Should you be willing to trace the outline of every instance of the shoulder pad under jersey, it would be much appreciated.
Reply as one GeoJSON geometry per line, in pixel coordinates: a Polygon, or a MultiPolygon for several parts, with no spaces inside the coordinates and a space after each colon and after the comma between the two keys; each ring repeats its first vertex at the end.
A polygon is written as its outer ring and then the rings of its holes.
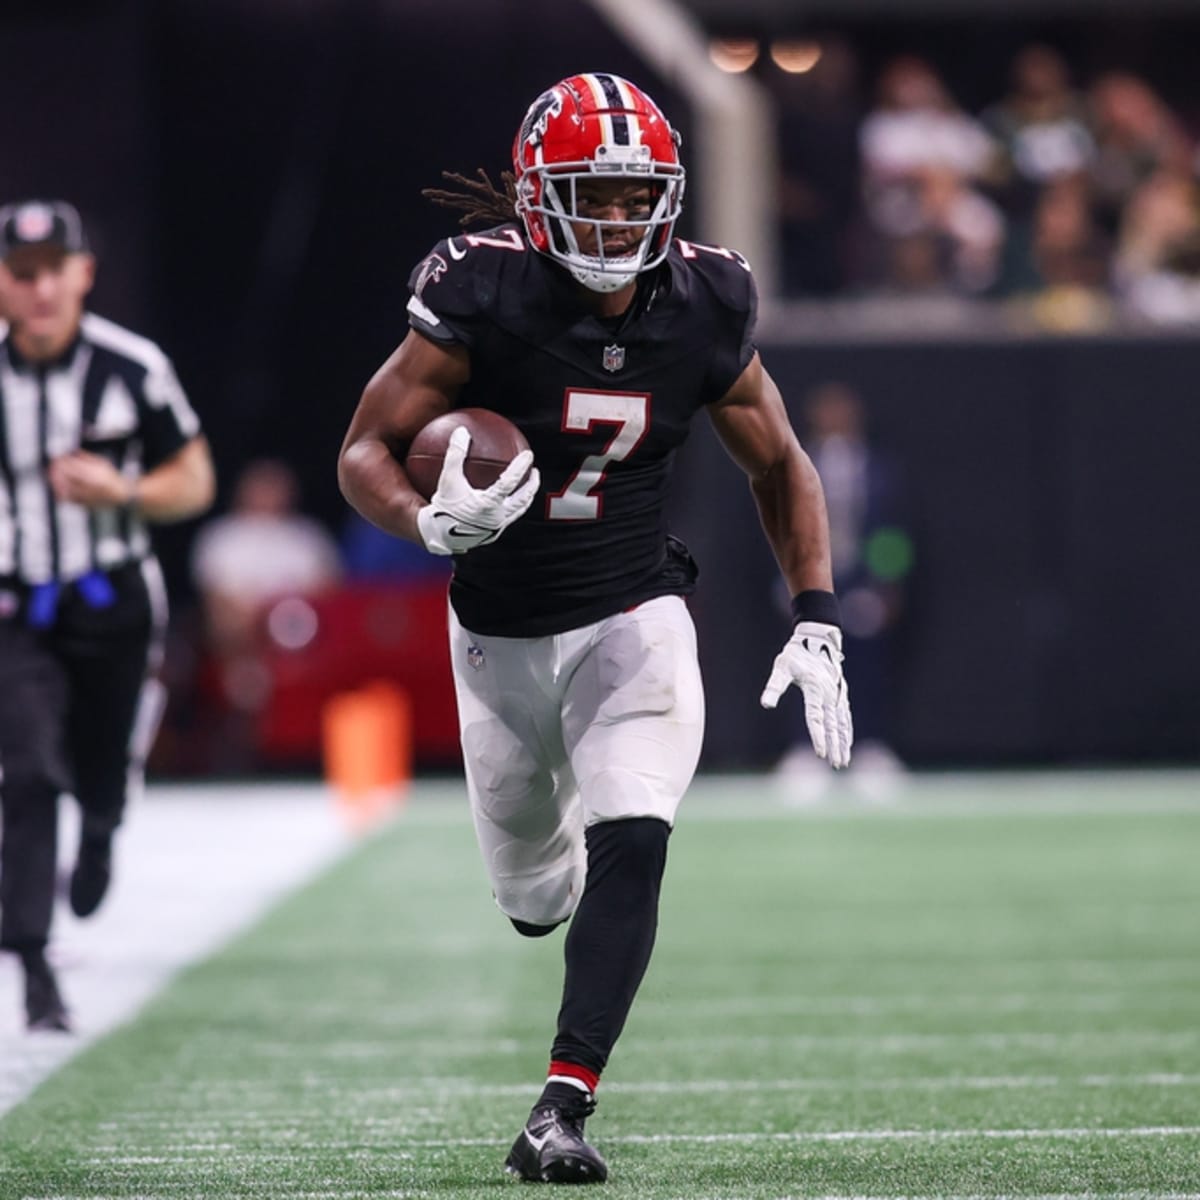
{"type": "Polygon", "coordinates": [[[505,225],[478,233],[464,233],[442,240],[414,269],[408,282],[413,293],[407,306],[410,324],[426,336],[441,342],[457,341],[470,345],[473,340],[471,327],[492,308],[499,293],[502,276],[520,265],[521,259],[531,252],[519,228],[514,225],[505,225]]]}
{"type": "Polygon", "coordinates": [[[735,313],[749,314],[752,320],[757,312],[757,291],[750,264],[739,252],[724,247],[688,241],[676,238],[672,248],[672,254],[688,276],[690,286],[703,288],[721,305],[735,313]]]}

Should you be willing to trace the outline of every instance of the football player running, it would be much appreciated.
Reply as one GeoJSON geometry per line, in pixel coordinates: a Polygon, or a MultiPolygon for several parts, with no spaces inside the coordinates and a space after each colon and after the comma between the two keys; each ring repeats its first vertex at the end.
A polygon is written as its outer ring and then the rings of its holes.
{"type": "Polygon", "coordinates": [[[493,227],[445,239],[413,270],[408,335],[365,388],[340,453],[339,478],[347,501],[380,528],[455,557],[449,632],[467,784],[477,835],[497,904],[520,935],[540,938],[568,921],[562,1000],[545,1085],[506,1160],[507,1170],[525,1180],[567,1183],[603,1181],[608,1167],[583,1134],[597,1087],[650,959],[670,830],[700,754],[705,710],[693,627],[684,598],[693,591],[698,572],[685,546],[666,532],[665,503],[673,455],[701,409],[748,479],[767,538],[793,597],[794,633],[776,658],[760,702],[773,708],[789,684],[801,688],[814,749],[836,769],[849,763],[852,735],[822,487],[753,344],[757,297],[750,268],[736,251],[673,239],[686,184],[677,135],[657,105],[633,83],[599,72],[566,78],[536,99],[520,125],[505,189],[452,175],[467,191],[432,193],[493,227]],[[401,465],[406,444],[433,417],[466,405],[491,408],[513,420],[527,436],[536,468],[521,460],[484,495],[462,480],[462,453],[448,455],[437,491],[428,503],[413,489],[401,465]],[[451,524],[460,531],[451,549],[443,534],[451,524]]]}

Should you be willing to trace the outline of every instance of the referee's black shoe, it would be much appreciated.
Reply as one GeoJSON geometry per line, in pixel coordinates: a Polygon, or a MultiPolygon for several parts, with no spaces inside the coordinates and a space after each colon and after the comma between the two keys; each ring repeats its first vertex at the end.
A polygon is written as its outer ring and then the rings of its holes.
{"type": "Polygon", "coordinates": [[[505,1163],[507,1171],[525,1181],[567,1184],[599,1183],[607,1178],[606,1162],[583,1137],[584,1121],[595,1109],[594,1097],[581,1094],[579,1100],[552,1104],[540,1103],[534,1107],[527,1122],[511,1148],[505,1163]]]}
{"type": "Polygon", "coordinates": [[[54,974],[42,951],[26,951],[21,957],[25,975],[25,997],[27,1028],[31,1031],[70,1032],[71,1027],[68,1013],[59,991],[54,974]]]}
{"type": "Polygon", "coordinates": [[[85,833],[81,838],[78,857],[70,878],[69,899],[71,909],[77,917],[87,917],[96,911],[106,894],[111,881],[112,847],[111,834],[94,835],[85,833]]]}

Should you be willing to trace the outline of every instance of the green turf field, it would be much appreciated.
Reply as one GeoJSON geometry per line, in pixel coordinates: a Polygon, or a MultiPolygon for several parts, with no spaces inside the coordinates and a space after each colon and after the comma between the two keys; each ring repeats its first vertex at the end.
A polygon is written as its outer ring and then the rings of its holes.
{"type": "MultiPolygon", "coordinates": [[[[1196,775],[934,778],[893,807],[784,808],[762,782],[709,779],[696,785],[672,842],[658,950],[630,1023],[610,1065],[589,1135],[610,1160],[609,1194],[650,1200],[824,1196],[1200,1196],[1200,792],[1196,775]]],[[[220,954],[183,975],[132,1024],[88,1050],[0,1122],[0,1197],[386,1197],[484,1198],[522,1187],[503,1176],[501,1160],[539,1086],[557,1005],[562,937],[522,942],[492,907],[457,787],[425,785],[402,817],[220,954]]]]}

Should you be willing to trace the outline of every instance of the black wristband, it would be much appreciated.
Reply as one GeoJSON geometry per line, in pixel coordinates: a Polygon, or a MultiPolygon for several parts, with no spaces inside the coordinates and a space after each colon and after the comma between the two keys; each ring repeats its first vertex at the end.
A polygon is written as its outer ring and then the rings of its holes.
{"type": "Polygon", "coordinates": [[[794,625],[804,621],[820,622],[841,628],[840,608],[837,597],[833,592],[813,589],[803,591],[792,599],[791,608],[794,625]]]}

